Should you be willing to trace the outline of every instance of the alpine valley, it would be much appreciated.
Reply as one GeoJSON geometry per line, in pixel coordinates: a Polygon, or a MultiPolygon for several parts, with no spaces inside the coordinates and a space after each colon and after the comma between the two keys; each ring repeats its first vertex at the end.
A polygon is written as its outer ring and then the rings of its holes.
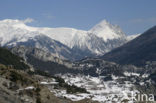
{"type": "Polygon", "coordinates": [[[102,21],[89,30],[88,31],[71,28],[63,28],[65,27],[57,28],[37,27],[27,26],[27,20],[17,20],[7,19],[0,21],[0,45],[1,43],[0,52],[0,102],[5,103],[149,103],[155,103],[156,93],[156,56],[155,52],[156,48],[155,44],[156,38],[156,27],[153,27],[142,34],[132,35],[128,36],[121,30],[119,26],[111,24],[105,20],[102,21]]]}

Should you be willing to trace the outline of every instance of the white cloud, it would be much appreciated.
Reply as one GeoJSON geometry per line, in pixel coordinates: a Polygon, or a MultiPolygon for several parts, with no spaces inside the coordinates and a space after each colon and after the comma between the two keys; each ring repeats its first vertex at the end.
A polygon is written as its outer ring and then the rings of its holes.
{"type": "Polygon", "coordinates": [[[34,21],[34,19],[30,18],[25,18],[27,19],[21,21],[24,23],[30,23],[34,21]]]}

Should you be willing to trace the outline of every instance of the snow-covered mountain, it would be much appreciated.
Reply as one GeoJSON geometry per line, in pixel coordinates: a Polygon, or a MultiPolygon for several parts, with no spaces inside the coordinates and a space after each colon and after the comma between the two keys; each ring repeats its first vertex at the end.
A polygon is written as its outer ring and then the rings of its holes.
{"type": "MultiPolygon", "coordinates": [[[[81,58],[77,58],[75,59],[80,59],[87,56],[99,55],[104,54],[117,47],[118,47],[127,42],[127,38],[126,36],[118,26],[114,25],[112,25],[105,20],[101,22],[94,27],[90,30],[89,31],[79,30],[72,28],[62,28],[64,27],[58,28],[36,27],[34,27],[26,25],[26,21],[28,20],[17,20],[8,19],[0,21],[0,42],[1,46],[15,46],[20,43],[21,44],[21,42],[30,42],[30,38],[32,40],[34,40],[32,39],[39,35],[43,35],[50,38],[60,42],[61,43],[69,47],[72,50],[69,52],[72,52],[78,55],[81,55],[81,58]]],[[[41,44],[45,46],[46,48],[47,44],[41,44]]],[[[22,43],[22,44],[26,44],[27,43],[22,43]]],[[[37,40],[38,39],[33,39],[35,40],[37,40]]],[[[44,49],[46,49],[42,47],[44,46],[41,47],[44,49]]]]}
{"type": "Polygon", "coordinates": [[[32,38],[36,36],[37,34],[38,36],[38,33],[27,31],[29,30],[17,28],[20,26],[21,28],[23,24],[24,26],[24,22],[17,20],[11,20],[7,19],[5,20],[0,21],[0,40],[1,46],[9,45],[14,43],[15,44],[18,42],[24,42],[28,40],[30,38],[32,38]]]}
{"type": "MultiPolygon", "coordinates": [[[[89,31],[79,30],[72,28],[37,28],[39,29],[35,31],[39,31],[41,33],[45,34],[51,38],[52,38],[59,41],[64,44],[71,48],[78,48],[84,51],[88,50],[95,54],[103,54],[125,43],[126,41],[126,36],[119,27],[120,26],[112,25],[105,20],[104,20],[98,24],[90,30],[89,31]]],[[[35,30],[34,27],[33,30],[35,30]]]]}
{"type": "Polygon", "coordinates": [[[105,20],[102,21],[98,24],[94,26],[91,30],[88,30],[99,37],[103,38],[104,41],[107,42],[107,40],[118,39],[125,39],[126,37],[126,36],[123,32],[118,25],[113,25],[108,22],[105,20]]]}

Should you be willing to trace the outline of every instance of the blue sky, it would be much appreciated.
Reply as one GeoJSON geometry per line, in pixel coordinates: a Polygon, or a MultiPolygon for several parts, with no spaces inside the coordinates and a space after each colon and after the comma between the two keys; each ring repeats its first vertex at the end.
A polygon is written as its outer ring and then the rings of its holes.
{"type": "Polygon", "coordinates": [[[55,27],[70,27],[84,30],[88,30],[94,26],[96,24],[102,20],[105,19],[110,22],[110,23],[119,25],[123,30],[126,34],[130,34],[141,33],[143,32],[154,25],[156,25],[156,0],[0,0],[0,20],[5,19],[22,19],[31,18],[35,21],[28,25],[38,26],[55,27]]]}

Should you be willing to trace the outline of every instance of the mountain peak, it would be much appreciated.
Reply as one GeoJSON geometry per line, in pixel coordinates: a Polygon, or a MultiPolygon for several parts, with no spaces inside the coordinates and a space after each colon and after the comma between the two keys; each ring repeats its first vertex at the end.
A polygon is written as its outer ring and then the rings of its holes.
{"type": "Polygon", "coordinates": [[[111,24],[106,20],[105,19],[103,20],[99,23],[95,26],[99,26],[102,27],[107,26],[111,24]]]}
{"type": "Polygon", "coordinates": [[[110,24],[108,21],[104,20],[102,21],[96,25],[90,30],[88,30],[99,37],[103,38],[104,41],[115,39],[121,38],[125,38],[126,37],[122,30],[121,30],[119,26],[110,24]]]}

